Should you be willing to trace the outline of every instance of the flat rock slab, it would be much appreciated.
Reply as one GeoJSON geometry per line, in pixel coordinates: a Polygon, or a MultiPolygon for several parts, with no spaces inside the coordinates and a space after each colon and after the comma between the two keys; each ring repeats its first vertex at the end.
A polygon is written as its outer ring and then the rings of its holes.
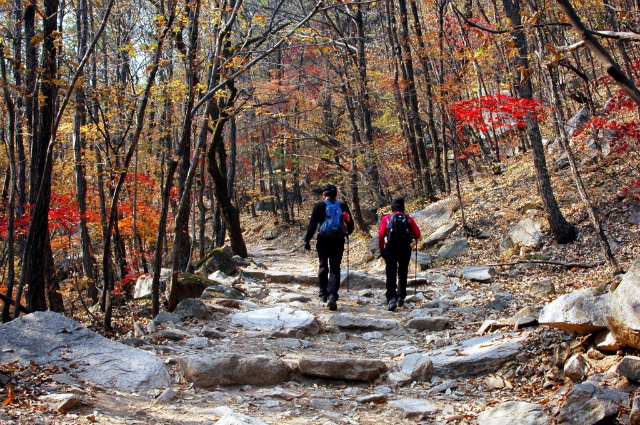
{"type": "Polygon", "coordinates": [[[54,364],[66,368],[80,379],[104,387],[127,391],[168,387],[172,381],[168,369],[160,359],[144,351],[108,339],[82,326],[77,322],[58,313],[47,311],[26,315],[6,324],[0,325],[0,363],[4,364],[16,361],[26,364],[33,361],[37,364],[54,364]]]}
{"type": "Polygon", "coordinates": [[[550,417],[544,411],[542,405],[525,402],[513,401],[500,403],[480,413],[477,419],[479,425],[550,425],[550,417]]]}
{"type": "Polygon", "coordinates": [[[443,225],[434,232],[427,237],[423,243],[423,247],[429,247],[447,239],[458,227],[458,222],[450,222],[443,225]]]}
{"type": "Polygon", "coordinates": [[[483,282],[490,282],[497,273],[495,269],[491,267],[466,266],[461,268],[461,272],[462,276],[467,279],[472,281],[483,282]]]}
{"type": "Polygon", "coordinates": [[[310,376],[329,379],[359,381],[371,381],[377,379],[381,374],[387,370],[385,363],[379,360],[375,360],[351,358],[303,358],[297,363],[302,374],[310,376]]]}
{"type": "Polygon", "coordinates": [[[401,324],[398,321],[390,319],[379,319],[374,317],[360,316],[342,313],[343,314],[323,315],[322,318],[327,325],[334,326],[345,330],[380,331],[386,331],[396,333],[403,331],[401,324]]]}
{"type": "Polygon", "coordinates": [[[290,330],[301,331],[307,335],[316,335],[320,329],[319,323],[315,316],[306,311],[292,309],[288,307],[280,306],[276,307],[256,310],[234,314],[230,316],[232,325],[240,326],[248,330],[263,330],[267,331],[284,330],[290,330]]]}
{"type": "Polygon", "coordinates": [[[449,346],[443,350],[437,351],[430,357],[434,366],[434,374],[441,377],[458,378],[467,378],[486,375],[497,371],[507,362],[515,358],[518,353],[522,350],[523,346],[524,335],[513,333],[498,333],[474,338],[464,341],[459,345],[449,346]]]}
{"type": "Polygon", "coordinates": [[[569,332],[588,333],[596,333],[606,328],[607,324],[605,318],[606,305],[609,294],[598,295],[594,295],[592,289],[581,289],[561,296],[543,308],[539,316],[538,320],[540,324],[561,329],[569,332]]]}
{"type": "Polygon", "coordinates": [[[456,238],[452,239],[445,241],[441,248],[438,250],[437,254],[440,259],[449,259],[457,256],[461,254],[469,248],[470,244],[466,239],[460,238],[456,238]]]}
{"type": "Polygon", "coordinates": [[[208,388],[220,385],[257,385],[257,386],[278,384],[284,382],[288,375],[289,369],[283,361],[277,357],[240,355],[235,353],[221,353],[214,355],[190,355],[179,359],[179,368],[186,381],[192,383],[197,387],[208,388]]]}
{"type": "Polygon", "coordinates": [[[420,418],[438,413],[441,410],[428,401],[423,399],[407,398],[405,399],[396,400],[389,402],[392,406],[403,411],[403,418],[417,417],[420,418]]]}

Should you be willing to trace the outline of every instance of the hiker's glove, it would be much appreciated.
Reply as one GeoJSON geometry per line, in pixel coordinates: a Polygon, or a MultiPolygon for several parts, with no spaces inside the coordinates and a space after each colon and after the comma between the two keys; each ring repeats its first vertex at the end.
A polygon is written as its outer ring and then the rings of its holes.
{"type": "Polygon", "coordinates": [[[310,243],[308,242],[306,242],[304,246],[304,250],[306,251],[310,251],[311,250],[310,243]]]}

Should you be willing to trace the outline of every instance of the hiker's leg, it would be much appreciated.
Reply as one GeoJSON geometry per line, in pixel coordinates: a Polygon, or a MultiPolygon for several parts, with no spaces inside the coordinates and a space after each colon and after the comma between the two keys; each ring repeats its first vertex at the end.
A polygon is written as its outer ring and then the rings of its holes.
{"type": "Polygon", "coordinates": [[[398,298],[402,299],[406,298],[406,292],[408,272],[408,267],[410,262],[411,256],[411,248],[410,245],[407,249],[403,249],[398,258],[398,298]]]}
{"type": "Polygon", "coordinates": [[[397,280],[397,259],[394,251],[386,247],[384,256],[386,267],[385,265],[386,279],[386,292],[385,294],[387,302],[397,297],[396,278],[397,280]]]}
{"type": "Polygon", "coordinates": [[[328,264],[329,257],[328,255],[329,253],[325,244],[319,241],[316,247],[318,255],[319,265],[318,274],[318,278],[319,296],[324,297],[328,296],[327,285],[328,285],[329,263],[328,264]]]}
{"type": "Polygon", "coordinates": [[[340,283],[341,278],[340,273],[340,264],[342,260],[344,251],[344,241],[339,240],[332,242],[331,251],[329,254],[329,275],[327,291],[329,295],[335,295],[337,300],[340,283]]]}

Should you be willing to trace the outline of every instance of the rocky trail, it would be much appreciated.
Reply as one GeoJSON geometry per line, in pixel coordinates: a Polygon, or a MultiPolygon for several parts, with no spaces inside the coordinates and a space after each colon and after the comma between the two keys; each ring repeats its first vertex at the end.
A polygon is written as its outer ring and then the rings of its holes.
{"type": "MultiPolygon", "coordinates": [[[[0,424],[382,424],[561,424],[640,423],[633,401],[640,375],[640,359],[611,340],[598,308],[606,299],[594,290],[555,296],[560,277],[548,278],[548,266],[534,262],[495,267],[438,262],[424,253],[410,264],[409,293],[404,306],[391,313],[384,306],[384,263],[372,253],[370,260],[351,264],[347,291],[345,259],[338,311],[332,312],[317,298],[315,255],[306,256],[300,247],[281,243],[249,247],[251,261],[245,262],[232,277],[218,271],[208,277],[217,283],[217,289],[207,288],[201,298],[185,298],[173,313],[162,312],[149,322],[149,301],[133,301],[140,319],[125,340],[111,341],[54,312],[30,314],[0,327],[0,364],[15,366],[1,369],[0,382],[12,388],[13,400],[0,411],[0,424]],[[221,295],[220,287],[233,288],[221,295]]],[[[451,232],[441,237],[437,257],[446,258],[447,250],[460,250],[460,238],[449,239],[451,232]]],[[[640,273],[629,271],[629,278],[637,279],[640,273]]]]}

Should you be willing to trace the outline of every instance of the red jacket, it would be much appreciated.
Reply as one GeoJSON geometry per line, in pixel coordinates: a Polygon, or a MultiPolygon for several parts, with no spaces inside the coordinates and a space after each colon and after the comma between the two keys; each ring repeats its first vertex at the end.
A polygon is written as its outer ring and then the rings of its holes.
{"type": "MultiPolygon", "coordinates": [[[[385,238],[388,232],[388,225],[392,214],[384,216],[380,223],[378,237],[378,242],[380,251],[382,252],[385,246],[385,238]]],[[[412,217],[408,216],[409,221],[411,228],[412,233],[415,240],[419,240],[421,237],[421,232],[419,228],[412,217]]],[[[395,211],[391,213],[394,214],[398,214],[403,213],[399,211],[395,211]]]]}

